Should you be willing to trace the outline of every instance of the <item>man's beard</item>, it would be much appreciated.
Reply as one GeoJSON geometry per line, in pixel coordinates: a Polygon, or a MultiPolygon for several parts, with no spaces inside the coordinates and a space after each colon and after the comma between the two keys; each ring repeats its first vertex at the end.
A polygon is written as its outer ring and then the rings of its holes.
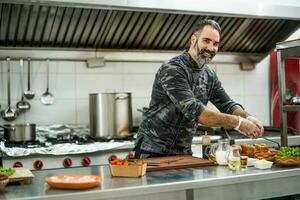
{"type": "Polygon", "coordinates": [[[201,67],[205,64],[209,63],[213,58],[216,54],[214,51],[210,51],[210,50],[204,48],[200,49],[196,41],[194,48],[194,49],[196,53],[196,60],[197,58],[196,62],[200,64],[200,68],[201,67]],[[204,54],[206,53],[210,55],[209,56],[205,56],[204,54]]]}

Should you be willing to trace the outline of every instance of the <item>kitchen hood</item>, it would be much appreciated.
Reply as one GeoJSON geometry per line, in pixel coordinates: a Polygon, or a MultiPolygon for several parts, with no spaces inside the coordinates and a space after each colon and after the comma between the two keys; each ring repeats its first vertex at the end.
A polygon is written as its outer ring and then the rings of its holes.
{"type": "Polygon", "coordinates": [[[189,0],[185,1],[179,0],[142,1],[136,0],[80,0],[66,0],[62,1],[52,0],[4,0],[0,5],[0,48],[46,48],[89,49],[157,50],[161,51],[174,50],[182,50],[188,47],[192,28],[199,19],[209,18],[218,21],[222,29],[221,41],[219,51],[225,53],[235,53],[243,55],[256,55],[256,63],[274,49],[277,42],[283,41],[300,27],[300,6],[273,2],[254,0],[249,2],[234,0],[213,0],[209,1],[189,0]]]}

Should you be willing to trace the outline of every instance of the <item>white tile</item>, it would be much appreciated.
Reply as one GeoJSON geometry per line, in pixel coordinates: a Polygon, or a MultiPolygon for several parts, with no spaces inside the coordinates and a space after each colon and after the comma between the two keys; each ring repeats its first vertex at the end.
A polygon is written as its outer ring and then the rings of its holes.
{"type": "Polygon", "coordinates": [[[50,87],[51,91],[56,98],[65,98],[74,99],[75,97],[75,74],[67,74],[61,73],[63,74],[50,74],[52,75],[50,80],[52,84],[49,85],[53,87],[50,87]]]}
{"type": "Polygon", "coordinates": [[[244,71],[240,70],[240,66],[237,64],[220,63],[219,62],[216,66],[216,70],[218,74],[230,74],[241,75],[244,73],[242,72],[244,71]]]}
{"type": "Polygon", "coordinates": [[[75,70],[76,66],[75,62],[67,61],[54,61],[50,62],[50,74],[51,72],[54,73],[75,73],[75,70]]]}
{"type": "Polygon", "coordinates": [[[107,62],[106,61],[105,66],[96,68],[87,68],[87,66],[86,62],[76,62],[76,72],[80,74],[93,73],[110,73],[119,74],[123,72],[123,63],[121,62],[107,62]]]}
{"type": "Polygon", "coordinates": [[[31,101],[32,105],[32,107],[30,111],[25,114],[25,121],[29,123],[35,123],[39,125],[54,124],[75,124],[75,101],[73,100],[61,100],[57,99],[53,105],[44,105],[38,100],[31,101]]]}
{"type": "Polygon", "coordinates": [[[261,115],[268,116],[270,112],[270,107],[269,109],[270,102],[268,101],[270,101],[268,96],[247,96],[249,95],[245,96],[245,102],[244,106],[247,112],[248,111],[250,114],[255,115],[261,115]]]}
{"type": "MultiPolygon", "coordinates": [[[[50,92],[57,98],[75,98],[75,74],[68,74],[63,73],[59,74],[49,74],[49,92],[50,92]]],[[[40,98],[45,91],[46,91],[47,80],[46,74],[35,74],[37,75],[33,77],[31,82],[32,84],[31,90],[35,92],[36,96],[35,98],[40,98]]]]}
{"type": "Polygon", "coordinates": [[[152,89],[154,78],[154,74],[149,75],[141,74],[133,74],[129,75],[129,74],[124,76],[124,91],[131,92],[132,92],[133,97],[147,97],[151,96],[152,89]]]}
{"type": "Polygon", "coordinates": [[[89,125],[89,102],[90,101],[86,100],[77,99],[76,104],[76,124],[82,124],[89,125]]]}
{"type": "Polygon", "coordinates": [[[267,95],[269,92],[269,81],[264,78],[265,75],[256,75],[250,74],[245,76],[245,82],[244,86],[245,94],[250,95],[267,95]]]}
{"type": "Polygon", "coordinates": [[[106,75],[100,74],[77,74],[76,79],[76,94],[77,98],[81,98],[88,99],[88,95],[91,93],[108,92],[118,92],[123,91],[122,80],[122,75],[112,74],[104,74],[106,75]]]}
{"type": "Polygon", "coordinates": [[[138,73],[145,74],[155,74],[159,68],[162,64],[163,63],[157,62],[150,63],[132,62],[125,62],[124,64],[123,62],[124,69],[124,73],[127,74],[136,74],[134,73],[140,74],[138,73]]]}
{"type": "Polygon", "coordinates": [[[269,75],[269,59],[265,58],[263,61],[258,64],[257,65],[254,70],[250,71],[245,71],[245,90],[247,95],[268,95],[269,93],[270,88],[269,75]]]}
{"type": "Polygon", "coordinates": [[[244,91],[243,92],[244,77],[242,76],[236,76],[232,74],[223,74],[219,76],[220,82],[221,80],[222,85],[227,93],[230,95],[243,95],[244,91]]]}
{"type": "Polygon", "coordinates": [[[230,98],[237,103],[241,104],[243,107],[244,103],[244,96],[240,95],[230,95],[230,98]]]}
{"type": "MultiPolygon", "coordinates": [[[[12,73],[16,72],[20,72],[21,67],[20,66],[20,62],[18,61],[12,61],[8,62],[10,63],[10,70],[12,73]]],[[[7,70],[7,62],[5,61],[3,61],[3,63],[5,67],[5,73],[7,70]]]]}
{"type": "MultiPolygon", "coordinates": [[[[19,100],[21,97],[22,93],[21,89],[20,74],[18,73],[10,73],[10,95],[12,100],[19,100]]],[[[3,73],[1,79],[2,77],[1,86],[1,99],[6,99],[8,98],[7,87],[7,77],[8,79],[7,73],[3,73]]]]}

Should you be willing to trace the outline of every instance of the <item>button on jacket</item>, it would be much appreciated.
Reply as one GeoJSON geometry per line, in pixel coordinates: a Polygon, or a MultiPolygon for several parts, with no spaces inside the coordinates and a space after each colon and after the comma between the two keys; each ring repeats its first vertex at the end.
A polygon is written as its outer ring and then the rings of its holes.
{"type": "Polygon", "coordinates": [[[149,108],[144,114],[144,118],[140,125],[135,145],[140,145],[141,150],[163,154],[191,154],[191,145],[193,136],[198,126],[197,118],[203,111],[209,100],[222,112],[231,114],[240,104],[235,103],[227,94],[221,84],[214,70],[207,65],[205,65],[200,69],[186,50],[181,55],[177,56],[161,66],[156,74],[152,90],[152,94],[149,108]]]}

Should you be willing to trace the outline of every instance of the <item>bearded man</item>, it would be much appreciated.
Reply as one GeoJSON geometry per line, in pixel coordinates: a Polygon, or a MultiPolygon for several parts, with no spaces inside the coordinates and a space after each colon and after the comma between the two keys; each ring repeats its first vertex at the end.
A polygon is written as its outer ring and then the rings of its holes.
{"type": "Polygon", "coordinates": [[[193,32],[191,37],[189,50],[163,64],[157,71],[153,85],[151,99],[149,108],[144,114],[145,116],[140,125],[135,143],[135,158],[141,158],[185,154],[192,154],[191,147],[193,137],[199,124],[212,127],[223,127],[226,129],[234,129],[243,134],[252,138],[256,138],[262,135],[264,130],[260,121],[246,112],[242,106],[231,99],[222,86],[214,70],[210,68],[208,64],[217,53],[220,41],[221,29],[219,25],[215,20],[200,20],[193,32]],[[207,107],[208,100],[218,108],[219,112],[207,107]]]}

